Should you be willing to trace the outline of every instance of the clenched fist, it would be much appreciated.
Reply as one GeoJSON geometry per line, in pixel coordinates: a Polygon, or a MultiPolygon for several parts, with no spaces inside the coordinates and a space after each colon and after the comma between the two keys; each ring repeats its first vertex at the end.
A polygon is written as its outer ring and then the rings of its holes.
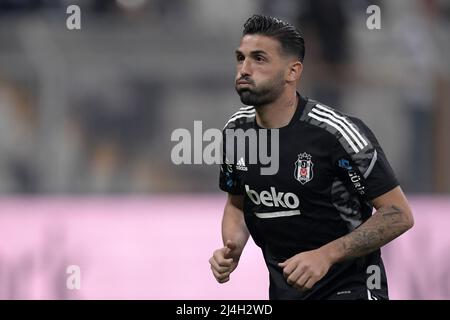
{"type": "Polygon", "coordinates": [[[304,291],[312,288],[312,286],[326,275],[332,264],[328,256],[319,249],[300,253],[290,258],[283,262],[278,264],[283,270],[283,274],[286,279],[288,284],[301,291],[304,291]]]}
{"type": "Polygon", "coordinates": [[[233,241],[228,240],[225,246],[221,248],[214,251],[213,256],[209,260],[213,274],[216,279],[219,283],[224,283],[229,281],[230,275],[236,268],[238,264],[239,256],[237,252],[236,245],[233,241]]]}

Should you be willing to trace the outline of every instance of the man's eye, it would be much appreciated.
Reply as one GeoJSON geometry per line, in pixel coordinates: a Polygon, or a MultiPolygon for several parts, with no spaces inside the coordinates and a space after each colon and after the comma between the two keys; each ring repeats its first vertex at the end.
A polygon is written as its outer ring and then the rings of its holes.
{"type": "Polygon", "coordinates": [[[240,62],[244,60],[244,57],[240,55],[236,57],[238,59],[236,60],[240,62]]]}
{"type": "Polygon", "coordinates": [[[264,57],[261,56],[257,56],[256,59],[256,61],[261,62],[265,61],[264,57]]]}

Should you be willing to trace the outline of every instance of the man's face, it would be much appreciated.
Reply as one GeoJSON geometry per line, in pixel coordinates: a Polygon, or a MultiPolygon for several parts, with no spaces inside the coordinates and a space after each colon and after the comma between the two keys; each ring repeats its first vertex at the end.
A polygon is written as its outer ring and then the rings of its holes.
{"type": "Polygon", "coordinates": [[[263,35],[253,34],[251,35],[245,35],[241,40],[239,48],[236,50],[237,72],[235,82],[235,88],[241,99],[243,104],[255,106],[264,105],[273,102],[282,92],[286,83],[285,75],[289,68],[289,64],[290,60],[281,53],[281,44],[275,39],[263,35]]]}

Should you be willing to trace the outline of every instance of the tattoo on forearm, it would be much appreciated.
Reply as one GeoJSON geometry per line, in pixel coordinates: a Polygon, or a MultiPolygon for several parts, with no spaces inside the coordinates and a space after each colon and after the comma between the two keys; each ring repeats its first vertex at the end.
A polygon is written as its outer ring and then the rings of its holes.
{"type": "Polygon", "coordinates": [[[401,234],[405,231],[405,221],[402,215],[402,210],[393,205],[389,207],[382,207],[366,222],[352,232],[342,238],[342,245],[346,257],[349,258],[361,256],[369,253],[379,248],[401,234]]]}

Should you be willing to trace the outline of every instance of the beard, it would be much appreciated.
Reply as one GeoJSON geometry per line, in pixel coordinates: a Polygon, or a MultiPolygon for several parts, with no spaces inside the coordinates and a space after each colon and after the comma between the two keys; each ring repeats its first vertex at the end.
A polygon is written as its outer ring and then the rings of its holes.
{"type": "Polygon", "coordinates": [[[240,97],[240,99],[243,104],[256,107],[269,104],[276,100],[281,94],[283,90],[284,84],[284,75],[282,71],[275,77],[267,81],[256,86],[255,82],[250,79],[246,78],[253,85],[250,87],[243,87],[239,88],[236,84],[235,88],[240,97]]]}

